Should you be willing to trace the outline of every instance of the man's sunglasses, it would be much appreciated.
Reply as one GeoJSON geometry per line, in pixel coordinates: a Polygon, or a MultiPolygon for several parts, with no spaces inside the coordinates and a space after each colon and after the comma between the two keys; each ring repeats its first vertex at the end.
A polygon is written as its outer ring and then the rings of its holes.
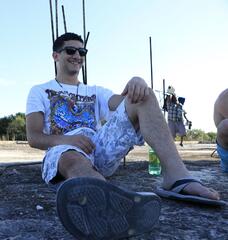
{"type": "Polygon", "coordinates": [[[69,55],[73,55],[77,52],[75,51],[78,51],[79,55],[83,57],[84,55],[85,57],[88,51],[86,48],[78,48],[67,46],[69,47],[65,47],[59,50],[58,52],[60,52],[64,51],[69,55]]]}

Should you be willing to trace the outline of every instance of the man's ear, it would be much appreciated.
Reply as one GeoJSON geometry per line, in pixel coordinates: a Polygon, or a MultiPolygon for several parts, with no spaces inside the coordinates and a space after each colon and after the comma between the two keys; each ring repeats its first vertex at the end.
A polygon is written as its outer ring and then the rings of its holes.
{"type": "Polygon", "coordinates": [[[55,62],[59,61],[58,60],[58,56],[60,55],[56,52],[54,52],[53,51],[52,56],[55,62]]]}

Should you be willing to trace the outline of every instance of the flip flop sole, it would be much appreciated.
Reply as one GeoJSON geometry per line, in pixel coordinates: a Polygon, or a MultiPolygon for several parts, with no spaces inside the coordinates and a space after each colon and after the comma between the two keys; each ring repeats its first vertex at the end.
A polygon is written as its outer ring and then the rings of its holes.
{"type": "Polygon", "coordinates": [[[214,200],[197,196],[191,195],[186,195],[178,193],[176,193],[172,191],[165,190],[162,188],[158,187],[155,192],[157,192],[155,193],[161,197],[169,199],[185,201],[196,203],[204,204],[214,206],[224,206],[228,204],[224,201],[218,200],[214,200]]]}
{"type": "Polygon", "coordinates": [[[158,220],[160,213],[160,198],[155,194],[144,194],[126,191],[104,181],[93,178],[76,178],[65,181],[59,189],[57,195],[57,211],[60,219],[65,228],[74,236],[78,239],[82,240],[86,239],[93,240],[107,240],[118,239],[131,236],[150,231],[154,225],[158,220]]]}

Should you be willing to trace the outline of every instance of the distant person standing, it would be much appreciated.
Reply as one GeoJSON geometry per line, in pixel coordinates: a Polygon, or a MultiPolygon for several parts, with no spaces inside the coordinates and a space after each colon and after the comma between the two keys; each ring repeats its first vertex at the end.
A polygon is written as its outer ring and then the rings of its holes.
{"type": "Polygon", "coordinates": [[[222,91],[215,102],[214,107],[214,122],[217,128],[217,151],[220,157],[221,161],[220,166],[221,164],[221,168],[223,171],[228,173],[228,89],[227,89],[223,91],[222,91]]]}
{"type": "Polygon", "coordinates": [[[185,102],[185,98],[181,97],[178,97],[177,108],[177,112],[178,128],[180,129],[178,129],[180,136],[181,140],[180,142],[180,146],[184,147],[183,146],[183,140],[186,135],[186,131],[184,123],[184,119],[182,118],[186,118],[185,119],[188,123],[189,121],[186,116],[187,113],[186,112],[183,108],[184,102],[185,102]]]}
{"type": "Polygon", "coordinates": [[[183,117],[185,118],[187,122],[191,122],[186,118],[186,113],[183,108],[183,105],[185,101],[185,98],[181,97],[177,98],[175,93],[175,89],[171,86],[169,86],[167,91],[167,95],[165,101],[164,107],[163,107],[168,113],[168,125],[172,135],[174,139],[175,139],[177,135],[179,135],[181,139],[180,142],[180,146],[184,147],[183,146],[183,140],[186,135],[186,131],[184,123],[183,117]]]}

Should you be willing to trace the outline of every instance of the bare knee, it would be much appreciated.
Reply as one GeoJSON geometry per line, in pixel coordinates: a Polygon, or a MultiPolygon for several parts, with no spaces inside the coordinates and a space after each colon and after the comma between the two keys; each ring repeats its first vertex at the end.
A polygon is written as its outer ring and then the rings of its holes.
{"type": "Polygon", "coordinates": [[[90,160],[80,153],[75,151],[70,151],[63,153],[59,161],[58,168],[58,170],[63,177],[67,179],[69,178],[80,177],[93,177],[105,180],[105,178],[99,173],[95,170],[90,161],[90,160]]]}
{"type": "Polygon", "coordinates": [[[129,99],[127,98],[125,98],[125,107],[129,118],[133,124],[134,125],[138,123],[138,117],[141,111],[143,111],[145,112],[152,109],[158,109],[159,107],[156,96],[155,95],[152,89],[150,87],[149,91],[149,95],[142,101],[138,103],[131,103],[129,99]]]}
{"type": "Polygon", "coordinates": [[[68,151],[64,153],[63,153],[59,161],[58,165],[58,169],[61,174],[65,177],[68,178],[71,173],[84,167],[84,165],[89,166],[91,166],[91,164],[89,160],[80,153],[79,153],[75,151],[68,151]]]}

